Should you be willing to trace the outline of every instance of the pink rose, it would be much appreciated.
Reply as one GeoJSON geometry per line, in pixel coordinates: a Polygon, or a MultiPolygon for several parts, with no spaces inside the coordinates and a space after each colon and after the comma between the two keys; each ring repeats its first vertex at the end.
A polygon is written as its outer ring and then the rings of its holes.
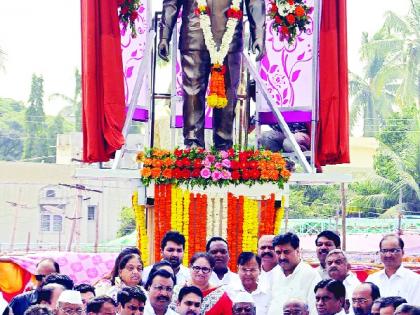
{"type": "Polygon", "coordinates": [[[220,154],[222,158],[223,159],[229,158],[228,157],[229,155],[227,151],[222,150],[221,152],[220,150],[220,154]]]}
{"type": "Polygon", "coordinates": [[[222,161],[222,165],[226,168],[230,168],[231,166],[231,161],[226,158],[222,161]]]}
{"type": "Polygon", "coordinates": [[[215,160],[215,156],[210,154],[206,157],[206,161],[207,160],[211,163],[213,163],[215,160]]]}
{"type": "Polygon", "coordinates": [[[211,178],[209,177],[213,175],[212,174],[210,170],[211,169],[205,168],[203,168],[200,172],[201,177],[202,177],[206,179],[211,178]]]}
{"type": "Polygon", "coordinates": [[[215,163],[215,168],[218,169],[222,169],[223,167],[222,163],[218,162],[215,163]]]}
{"type": "Polygon", "coordinates": [[[210,168],[211,166],[211,162],[208,160],[206,159],[202,161],[202,165],[207,168],[210,168]]]}
{"type": "Polygon", "coordinates": [[[229,179],[231,179],[231,173],[227,170],[223,170],[221,176],[222,174],[222,178],[226,180],[229,179]]]}
{"type": "Polygon", "coordinates": [[[217,181],[221,179],[222,175],[222,173],[220,171],[216,170],[212,173],[211,177],[212,175],[212,180],[215,181],[217,181]]]}

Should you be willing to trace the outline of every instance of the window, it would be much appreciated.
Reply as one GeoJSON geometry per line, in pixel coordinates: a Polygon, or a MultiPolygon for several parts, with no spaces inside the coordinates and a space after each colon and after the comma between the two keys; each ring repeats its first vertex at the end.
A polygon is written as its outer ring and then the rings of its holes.
{"type": "Polygon", "coordinates": [[[53,218],[53,232],[61,232],[62,230],[62,223],[63,219],[61,215],[54,215],[53,218]]]}
{"type": "Polygon", "coordinates": [[[47,190],[46,193],[46,197],[49,198],[54,198],[56,195],[54,190],[47,190]]]}
{"type": "Polygon", "coordinates": [[[51,216],[49,215],[41,215],[41,230],[42,232],[46,232],[50,231],[50,222],[51,216]]]}
{"type": "Polygon", "coordinates": [[[91,221],[95,220],[96,212],[96,206],[88,206],[87,220],[90,221],[91,221]]]}

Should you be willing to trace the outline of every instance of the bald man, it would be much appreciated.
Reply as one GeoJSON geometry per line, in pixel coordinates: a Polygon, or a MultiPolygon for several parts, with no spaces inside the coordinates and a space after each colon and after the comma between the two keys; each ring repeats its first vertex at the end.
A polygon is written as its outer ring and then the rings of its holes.
{"type": "Polygon", "coordinates": [[[261,259],[261,272],[259,278],[259,284],[270,291],[272,282],[273,276],[272,278],[273,273],[281,271],[274,251],[273,242],[275,235],[262,235],[258,242],[258,255],[261,259]]]}
{"type": "Polygon", "coordinates": [[[283,306],[283,315],[297,315],[295,314],[304,315],[309,315],[309,309],[307,304],[301,300],[299,299],[289,299],[283,306]]]}

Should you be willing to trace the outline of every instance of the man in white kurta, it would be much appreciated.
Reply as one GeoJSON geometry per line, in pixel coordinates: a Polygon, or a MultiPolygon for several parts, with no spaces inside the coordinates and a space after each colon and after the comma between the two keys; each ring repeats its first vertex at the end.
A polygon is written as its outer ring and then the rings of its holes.
{"type": "Polygon", "coordinates": [[[280,268],[277,261],[277,258],[274,251],[273,242],[275,235],[262,235],[258,242],[258,255],[261,259],[261,272],[259,278],[259,285],[261,285],[271,291],[272,284],[273,274],[280,268]]]}
{"type": "Polygon", "coordinates": [[[316,253],[320,264],[316,269],[319,273],[322,279],[328,279],[329,277],[326,266],[325,261],[327,255],[331,250],[335,249],[339,249],[341,245],[341,240],[338,234],[333,231],[328,230],[324,230],[317,235],[315,242],[316,248],[316,253]]]}
{"type": "Polygon", "coordinates": [[[300,243],[298,236],[296,234],[288,232],[288,233],[279,235],[274,238],[273,243],[278,262],[281,269],[277,271],[273,275],[273,282],[271,292],[272,299],[270,305],[268,315],[275,315],[282,314],[284,303],[288,300],[294,298],[300,299],[309,306],[310,314],[316,314],[314,288],[321,278],[317,271],[308,264],[301,260],[299,247],[300,243]]]}
{"type": "Polygon", "coordinates": [[[404,253],[404,241],[397,235],[390,234],[384,236],[380,242],[380,258],[384,266],[384,269],[369,276],[365,281],[374,283],[380,288],[381,296],[399,296],[405,298],[409,304],[415,304],[420,302],[420,275],[402,266],[402,260],[404,253]]]}

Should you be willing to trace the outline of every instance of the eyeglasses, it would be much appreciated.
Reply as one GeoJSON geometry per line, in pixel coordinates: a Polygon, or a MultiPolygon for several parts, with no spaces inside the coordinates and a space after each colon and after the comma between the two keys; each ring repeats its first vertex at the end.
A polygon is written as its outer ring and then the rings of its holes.
{"type": "Polygon", "coordinates": [[[169,286],[153,286],[154,289],[158,291],[165,291],[169,293],[171,293],[173,290],[173,288],[169,286]]]}
{"type": "Polygon", "coordinates": [[[200,270],[203,274],[207,274],[210,273],[212,269],[207,267],[193,266],[191,267],[194,272],[198,273],[200,270]]]}
{"type": "Polygon", "coordinates": [[[252,312],[253,308],[254,307],[249,306],[245,306],[243,307],[234,307],[233,310],[235,313],[247,313],[252,312]]]}
{"type": "Polygon", "coordinates": [[[369,301],[365,298],[353,298],[352,301],[353,304],[357,304],[355,303],[362,304],[367,304],[368,302],[369,301]]]}
{"type": "Polygon", "coordinates": [[[197,308],[199,308],[201,305],[201,303],[199,302],[186,301],[183,303],[189,307],[193,306],[193,305],[197,308]]]}
{"type": "Polygon", "coordinates": [[[72,314],[78,315],[82,315],[83,313],[83,309],[81,308],[77,309],[67,308],[59,308],[64,314],[69,315],[74,315],[72,314]]]}
{"type": "Polygon", "coordinates": [[[392,248],[390,249],[381,249],[380,252],[381,254],[385,254],[389,253],[392,254],[396,254],[400,252],[401,252],[401,248],[392,248]]]}
{"type": "Polygon", "coordinates": [[[144,306],[141,306],[137,307],[133,305],[127,305],[127,308],[132,311],[135,312],[138,310],[138,311],[143,312],[144,310],[144,306]]]}
{"type": "Polygon", "coordinates": [[[37,274],[39,275],[35,275],[35,279],[38,281],[42,281],[46,276],[47,275],[43,275],[37,274]]]}

